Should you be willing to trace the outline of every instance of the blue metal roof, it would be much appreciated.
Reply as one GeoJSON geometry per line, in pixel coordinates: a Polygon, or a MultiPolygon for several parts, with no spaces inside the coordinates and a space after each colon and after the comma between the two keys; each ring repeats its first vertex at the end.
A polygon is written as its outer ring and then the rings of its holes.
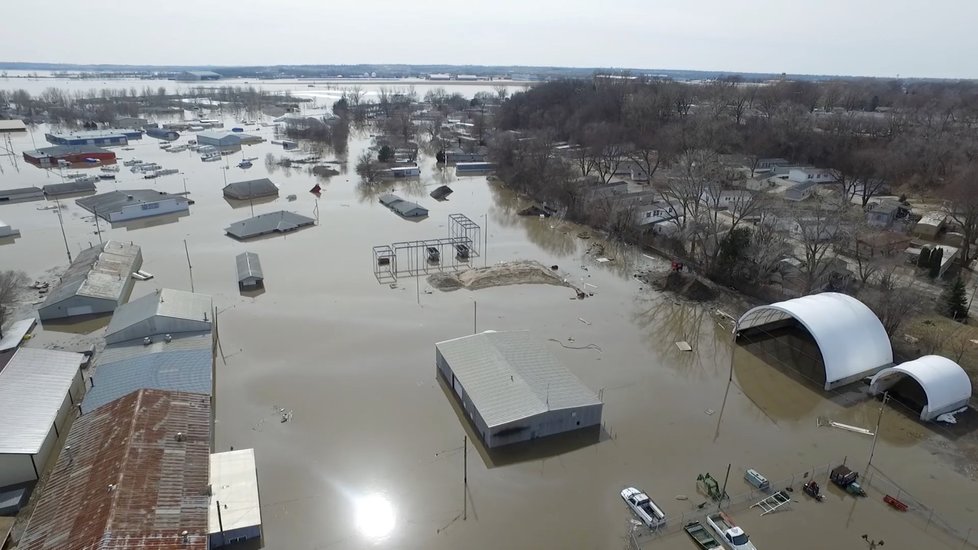
{"type": "Polygon", "coordinates": [[[81,407],[84,414],[139,389],[154,389],[187,392],[211,395],[212,391],[212,351],[208,348],[171,351],[154,353],[116,362],[98,365],[94,378],[94,387],[89,390],[82,403],[81,407]]]}

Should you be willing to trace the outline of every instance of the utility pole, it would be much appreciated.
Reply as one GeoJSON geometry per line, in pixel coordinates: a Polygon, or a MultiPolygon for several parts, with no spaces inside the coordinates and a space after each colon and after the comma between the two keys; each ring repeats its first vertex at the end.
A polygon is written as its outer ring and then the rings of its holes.
{"type": "Polygon", "coordinates": [[[463,440],[463,521],[467,520],[467,435],[463,435],[463,440]]]}
{"type": "Polygon", "coordinates": [[[864,479],[869,474],[869,470],[871,466],[872,461],[879,436],[881,420],[883,415],[884,409],[889,397],[887,392],[884,393],[879,412],[870,453],[866,468],[863,475],[864,479]]]}
{"type": "Polygon", "coordinates": [[[477,301],[473,301],[473,334],[477,334],[477,301]]]}
{"type": "Polygon", "coordinates": [[[186,239],[184,239],[185,251],[188,264],[189,276],[190,276],[191,292],[194,292],[194,286],[192,272],[192,267],[190,259],[189,252],[186,239]]]}
{"type": "Polygon", "coordinates": [[[64,242],[66,249],[67,254],[70,264],[72,261],[72,259],[69,246],[68,245],[66,235],[63,224],[63,220],[61,210],[60,202],[56,197],[57,214],[59,219],[59,223],[63,237],[64,242]]]}
{"type": "Polygon", "coordinates": [[[718,501],[718,512],[722,504],[723,500],[726,495],[726,488],[731,468],[732,465],[728,463],[728,467],[726,473],[722,489],[721,489],[718,501]]]}
{"type": "Polygon", "coordinates": [[[93,208],[94,216],[97,229],[98,236],[100,244],[102,244],[102,240],[99,221],[99,217],[97,212],[97,208],[93,208]]]}

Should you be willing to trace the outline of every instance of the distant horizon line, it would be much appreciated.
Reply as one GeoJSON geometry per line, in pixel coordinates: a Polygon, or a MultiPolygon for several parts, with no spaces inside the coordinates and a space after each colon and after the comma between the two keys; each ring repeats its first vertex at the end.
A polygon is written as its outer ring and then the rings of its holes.
{"type": "Polygon", "coordinates": [[[789,77],[900,80],[973,81],[978,78],[949,77],[909,76],[898,75],[894,76],[848,75],[842,74],[719,70],[707,69],[674,69],[595,66],[472,64],[420,63],[327,63],[313,64],[305,63],[251,64],[205,64],[201,65],[171,64],[93,63],[78,63],[23,61],[0,61],[0,70],[50,70],[89,69],[97,72],[120,69],[139,70],[191,70],[301,68],[318,69],[333,67],[344,68],[419,68],[440,69],[463,68],[474,69],[513,69],[529,71],[538,70],[589,72],[604,71],[626,73],[657,73],[665,75],[683,73],[709,75],[717,75],[765,77],[789,77]]]}

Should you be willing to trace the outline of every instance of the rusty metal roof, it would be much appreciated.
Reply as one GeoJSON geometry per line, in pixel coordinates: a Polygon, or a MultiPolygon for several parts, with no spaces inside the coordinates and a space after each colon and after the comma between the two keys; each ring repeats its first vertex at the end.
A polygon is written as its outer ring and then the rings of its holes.
{"type": "Polygon", "coordinates": [[[61,453],[18,546],[19,550],[116,550],[138,548],[161,550],[206,550],[208,534],[208,478],[211,406],[207,395],[157,390],[140,390],[121,398],[77,419],[68,435],[65,448],[61,453]]]}

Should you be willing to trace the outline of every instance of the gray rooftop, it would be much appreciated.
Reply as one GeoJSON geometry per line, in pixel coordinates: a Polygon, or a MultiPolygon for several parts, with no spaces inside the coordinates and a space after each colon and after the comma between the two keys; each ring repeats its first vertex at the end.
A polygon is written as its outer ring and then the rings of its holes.
{"type": "Polygon", "coordinates": [[[155,338],[151,344],[145,345],[141,339],[132,340],[107,345],[95,358],[95,365],[101,365],[130,360],[165,351],[191,351],[203,349],[212,349],[213,343],[213,334],[209,331],[199,331],[173,334],[171,342],[167,342],[162,338],[155,338]]]}
{"type": "Polygon", "coordinates": [[[436,348],[442,355],[489,427],[502,425],[552,410],[601,404],[598,396],[565,367],[540,343],[531,337],[529,331],[513,332],[487,332],[437,343],[436,348]]]}
{"type": "Polygon", "coordinates": [[[40,148],[25,152],[25,154],[35,157],[52,156],[58,156],[72,154],[95,153],[107,153],[111,151],[94,145],[55,145],[48,147],[40,148]]]}
{"type": "Polygon", "coordinates": [[[314,219],[291,212],[285,211],[280,211],[260,215],[234,223],[224,229],[228,235],[239,239],[244,239],[276,232],[289,232],[315,223],[314,219]]]}
{"type": "Polygon", "coordinates": [[[109,241],[102,245],[98,245],[80,252],[62,276],[60,281],[50,292],[42,308],[76,295],[119,301],[129,278],[141,260],[140,247],[136,245],[114,241],[109,241]]]}
{"type": "Polygon", "coordinates": [[[211,296],[172,289],[162,289],[134,300],[117,308],[106,330],[105,337],[108,342],[115,340],[113,337],[138,325],[143,325],[134,337],[139,338],[156,335],[165,332],[192,332],[210,329],[212,315],[212,301],[211,296]],[[180,324],[169,323],[166,329],[161,329],[160,317],[183,322],[184,330],[176,329],[180,324]]]}
{"type": "Polygon", "coordinates": [[[278,195],[279,191],[278,187],[268,178],[259,179],[230,183],[223,188],[224,197],[240,200],[245,200],[267,196],[278,195]]]}
{"type": "Polygon", "coordinates": [[[61,406],[84,359],[83,354],[34,348],[20,348],[0,372],[0,454],[37,454],[51,429],[61,406]]]}
{"type": "Polygon", "coordinates": [[[428,215],[428,210],[416,203],[405,200],[393,194],[383,194],[379,199],[382,204],[403,217],[419,217],[428,215]]]}
{"type": "Polygon", "coordinates": [[[75,180],[62,183],[44,185],[43,190],[44,194],[50,196],[95,191],[96,187],[94,183],[89,181],[82,181],[75,180]]]}
{"type": "Polygon", "coordinates": [[[185,197],[151,189],[141,189],[137,190],[119,190],[78,199],[74,202],[91,213],[97,212],[101,216],[105,216],[112,212],[118,212],[125,206],[133,204],[143,204],[157,202],[167,199],[175,199],[179,202],[189,202],[185,197]]]}
{"type": "Polygon", "coordinates": [[[249,278],[253,278],[263,279],[263,274],[258,255],[251,252],[246,252],[236,256],[236,263],[237,267],[238,281],[241,282],[249,278]]]}
{"type": "MultiPolygon", "coordinates": [[[[111,363],[100,363],[94,375],[94,385],[87,393],[80,406],[84,414],[139,389],[154,389],[186,392],[212,395],[212,351],[210,345],[197,349],[186,349],[153,353],[111,363]]],[[[209,344],[210,336],[203,340],[209,344]]]]}

